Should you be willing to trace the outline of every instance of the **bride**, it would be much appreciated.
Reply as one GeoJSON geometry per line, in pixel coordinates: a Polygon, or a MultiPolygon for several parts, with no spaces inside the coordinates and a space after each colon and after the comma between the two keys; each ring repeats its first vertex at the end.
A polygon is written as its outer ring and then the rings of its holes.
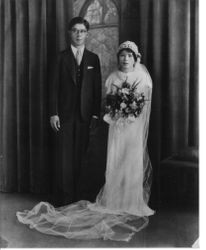
{"type": "Polygon", "coordinates": [[[106,81],[107,96],[114,95],[123,87],[123,82],[130,86],[136,86],[133,89],[137,97],[139,92],[144,98],[144,104],[138,114],[133,116],[123,117],[115,115],[113,117],[109,112],[105,114],[104,119],[109,125],[109,132],[107,154],[106,179],[105,183],[98,195],[94,204],[88,201],[80,201],[63,207],[55,208],[50,204],[46,202],[41,202],[29,211],[17,212],[17,217],[20,222],[28,225],[45,234],[57,235],[72,239],[94,239],[101,238],[105,239],[129,241],[134,233],[139,231],[148,224],[148,216],[154,215],[154,211],[147,205],[149,199],[151,182],[151,166],[147,150],[147,140],[151,103],[152,85],[152,81],[148,72],[145,67],[140,62],[141,56],[135,43],[130,41],[126,41],[119,46],[117,54],[118,64],[118,69],[109,75],[106,81]]]}

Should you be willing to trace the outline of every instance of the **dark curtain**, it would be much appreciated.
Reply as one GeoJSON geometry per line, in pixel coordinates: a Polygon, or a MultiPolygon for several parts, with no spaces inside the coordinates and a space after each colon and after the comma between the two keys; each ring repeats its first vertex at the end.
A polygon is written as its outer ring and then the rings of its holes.
{"type": "MultiPolygon", "coordinates": [[[[1,152],[0,165],[0,191],[29,191],[38,193],[49,191],[52,172],[51,152],[51,131],[49,127],[48,106],[48,97],[49,75],[51,68],[51,63],[54,59],[57,51],[66,47],[65,25],[72,15],[72,1],[66,0],[0,0],[0,27],[1,31],[0,42],[0,56],[1,64],[0,73],[1,80],[0,89],[0,115],[1,119],[0,128],[0,147],[1,152]]],[[[198,146],[198,0],[120,0],[120,42],[126,40],[132,40],[137,43],[142,54],[142,61],[147,67],[152,77],[154,86],[153,91],[152,109],[149,136],[149,149],[154,169],[156,183],[158,183],[159,169],[159,164],[161,160],[186,147],[198,146]]]]}
{"type": "Polygon", "coordinates": [[[185,147],[198,146],[198,0],[136,0],[122,1],[121,26],[120,37],[122,41],[126,39],[131,39],[137,43],[142,54],[142,61],[148,68],[153,80],[153,95],[151,121],[150,132],[151,152],[158,161],[177,152],[185,147]],[[125,27],[130,27],[130,29],[125,29],[125,27]]]}
{"type": "Polygon", "coordinates": [[[0,62],[1,67],[0,72],[1,81],[0,86],[0,115],[1,119],[0,128],[0,147],[1,152],[0,165],[0,190],[9,192],[14,191],[28,191],[38,193],[50,191],[51,169],[51,141],[48,111],[48,97],[49,73],[51,68],[51,64],[57,52],[66,47],[66,38],[65,27],[68,21],[72,16],[72,1],[62,0],[55,1],[51,0],[0,0],[0,62]]]}
{"type": "Polygon", "coordinates": [[[153,180],[152,203],[158,203],[159,195],[161,191],[159,186],[161,173],[160,161],[172,155],[177,154],[182,150],[192,147],[198,148],[198,64],[198,0],[134,0],[126,1],[122,0],[121,27],[120,37],[122,42],[126,39],[136,41],[142,54],[142,61],[147,67],[153,80],[153,91],[152,104],[148,145],[153,167],[153,180]],[[130,27],[128,30],[124,27],[130,27]]]}

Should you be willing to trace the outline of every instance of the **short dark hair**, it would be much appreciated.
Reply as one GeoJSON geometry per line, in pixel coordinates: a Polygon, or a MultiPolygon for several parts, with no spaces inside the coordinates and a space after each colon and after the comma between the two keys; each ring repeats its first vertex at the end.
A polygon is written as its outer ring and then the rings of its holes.
{"type": "Polygon", "coordinates": [[[79,24],[84,24],[84,25],[88,32],[89,28],[89,22],[82,17],[78,16],[79,17],[75,17],[71,19],[68,25],[68,30],[71,30],[74,25],[79,24]]]}
{"type": "Polygon", "coordinates": [[[134,58],[135,62],[137,62],[137,58],[140,57],[136,55],[131,49],[127,48],[125,48],[121,49],[117,54],[117,58],[119,63],[119,56],[122,51],[126,51],[132,53],[132,54],[134,58]]]}

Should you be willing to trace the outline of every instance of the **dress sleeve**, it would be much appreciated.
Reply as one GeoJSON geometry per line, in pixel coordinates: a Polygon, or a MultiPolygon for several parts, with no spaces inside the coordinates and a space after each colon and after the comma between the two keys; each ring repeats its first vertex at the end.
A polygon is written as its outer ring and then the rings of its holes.
{"type": "Polygon", "coordinates": [[[114,89],[113,88],[112,83],[114,83],[114,73],[111,73],[106,80],[105,85],[106,90],[106,94],[112,93],[114,89]]]}
{"type": "Polygon", "coordinates": [[[137,84],[137,88],[136,91],[141,93],[143,92],[145,96],[146,99],[151,99],[152,87],[152,80],[148,71],[145,66],[141,64],[141,67],[136,71],[137,77],[137,81],[136,79],[137,84]]]}

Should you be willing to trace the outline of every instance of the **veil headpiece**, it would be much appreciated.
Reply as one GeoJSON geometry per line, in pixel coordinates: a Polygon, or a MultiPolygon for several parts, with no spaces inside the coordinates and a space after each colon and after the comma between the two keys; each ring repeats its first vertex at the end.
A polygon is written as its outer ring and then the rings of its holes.
{"type": "Polygon", "coordinates": [[[125,49],[129,49],[134,52],[137,57],[141,57],[141,54],[139,52],[138,47],[134,42],[130,41],[126,41],[120,44],[118,49],[117,52],[118,54],[121,50],[125,49]]]}

